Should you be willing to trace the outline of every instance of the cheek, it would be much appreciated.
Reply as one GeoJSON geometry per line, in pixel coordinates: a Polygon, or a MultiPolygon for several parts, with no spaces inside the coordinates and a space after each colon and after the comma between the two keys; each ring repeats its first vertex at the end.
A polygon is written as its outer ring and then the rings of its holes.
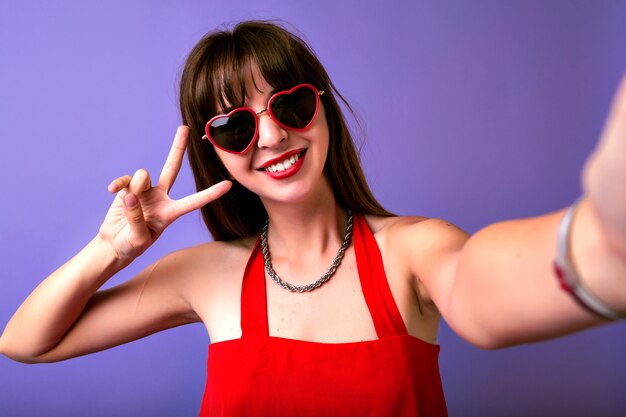
{"type": "Polygon", "coordinates": [[[244,172],[250,170],[251,165],[251,161],[250,152],[244,155],[233,154],[223,151],[219,149],[216,149],[216,153],[222,164],[226,170],[229,176],[229,179],[235,179],[239,176],[244,172]]]}
{"type": "Polygon", "coordinates": [[[324,141],[328,139],[329,133],[329,129],[328,122],[326,118],[326,113],[323,105],[321,103],[318,112],[310,128],[302,133],[310,140],[319,140],[324,141]]]}
{"type": "Polygon", "coordinates": [[[325,139],[328,140],[330,135],[330,127],[328,119],[327,120],[325,109],[323,105],[321,105],[320,108],[317,118],[319,121],[322,128],[323,134],[325,139]]]}
{"type": "Polygon", "coordinates": [[[328,150],[330,139],[330,132],[329,126],[327,120],[323,111],[323,107],[321,107],[316,120],[314,136],[313,139],[318,141],[328,150]]]}

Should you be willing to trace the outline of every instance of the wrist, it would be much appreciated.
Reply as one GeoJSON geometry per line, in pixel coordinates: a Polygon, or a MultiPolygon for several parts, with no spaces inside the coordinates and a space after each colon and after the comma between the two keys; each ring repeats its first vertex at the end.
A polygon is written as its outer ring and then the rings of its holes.
{"type": "Polygon", "coordinates": [[[90,258],[94,260],[103,271],[111,271],[111,275],[115,273],[129,265],[135,259],[128,259],[127,257],[123,257],[115,248],[111,242],[105,239],[98,233],[88,244],[85,249],[87,251],[91,254],[90,258]]]}

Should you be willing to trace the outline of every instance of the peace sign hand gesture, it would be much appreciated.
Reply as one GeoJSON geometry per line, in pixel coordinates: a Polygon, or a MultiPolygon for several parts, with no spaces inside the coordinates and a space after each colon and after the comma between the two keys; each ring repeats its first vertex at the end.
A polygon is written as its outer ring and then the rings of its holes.
{"type": "Polygon", "coordinates": [[[229,181],[222,181],[206,189],[177,200],[172,200],[168,194],[180,170],[189,135],[188,128],[181,125],[177,131],[170,151],[156,186],[152,186],[148,172],[142,169],[136,171],[133,176],[127,175],[117,178],[109,184],[108,191],[117,194],[99,230],[100,238],[111,245],[119,261],[129,263],[147,249],[171,223],[181,216],[202,207],[226,193],[232,185],[229,181]]]}

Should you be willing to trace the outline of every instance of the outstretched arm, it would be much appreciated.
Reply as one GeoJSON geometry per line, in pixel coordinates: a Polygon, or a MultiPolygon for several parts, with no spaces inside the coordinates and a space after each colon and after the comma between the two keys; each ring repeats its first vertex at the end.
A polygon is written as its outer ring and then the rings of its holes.
{"type": "Polygon", "coordinates": [[[177,284],[185,272],[174,254],[164,258],[129,281],[116,287],[95,293],[105,282],[146,250],[160,235],[166,227],[179,217],[216,199],[228,191],[230,183],[226,181],[179,200],[171,200],[168,194],[181,167],[188,136],[188,128],[179,127],[157,185],[153,187],[146,170],[139,170],[132,176],[121,177],[111,183],[109,188],[116,196],[96,237],[73,258],[43,281],[22,304],[7,325],[0,339],[0,353],[22,362],[56,361],[100,350],[142,337],[160,330],[197,320],[181,293],[177,284]]]}
{"type": "MultiPolygon", "coordinates": [[[[455,331],[474,344],[488,348],[501,347],[551,338],[607,322],[580,306],[573,297],[561,288],[553,268],[557,252],[558,228],[564,214],[563,210],[534,218],[514,220],[491,225],[470,237],[458,229],[442,221],[430,220],[412,226],[413,231],[404,238],[420,254],[411,261],[413,271],[446,320],[455,331]],[[416,236],[429,236],[418,240],[416,236]]],[[[581,280],[589,291],[611,309],[626,312],[626,76],[618,91],[598,147],[587,161],[582,178],[585,195],[573,219],[570,240],[571,257],[581,280]]]]}

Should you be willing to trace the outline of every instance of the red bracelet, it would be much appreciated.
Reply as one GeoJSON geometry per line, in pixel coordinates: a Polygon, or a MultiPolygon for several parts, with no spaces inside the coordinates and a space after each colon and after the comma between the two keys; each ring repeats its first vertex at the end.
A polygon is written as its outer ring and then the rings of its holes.
{"type": "Polygon", "coordinates": [[[588,290],[583,284],[579,277],[570,255],[570,234],[572,221],[581,200],[581,197],[568,208],[561,221],[558,232],[557,252],[557,256],[554,263],[554,269],[562,289],[569,293],[580,305],[590,312],[607,320],[617,320],[626,318],[626,313],[613,309],[605,304],[588,290]]]}

